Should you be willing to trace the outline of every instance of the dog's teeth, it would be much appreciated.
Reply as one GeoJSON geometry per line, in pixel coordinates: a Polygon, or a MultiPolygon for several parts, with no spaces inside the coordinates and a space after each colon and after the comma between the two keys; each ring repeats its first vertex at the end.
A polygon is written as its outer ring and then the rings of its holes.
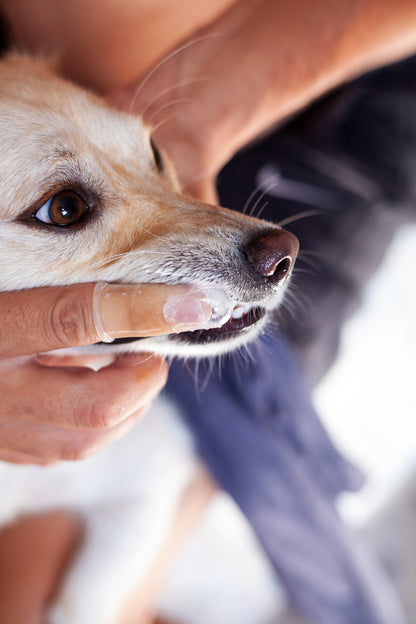
{"type": "Polygon", "coordinates": [[[251,306],[247,304],[246,305],[242,305],[236,306],[233,310],[231,315],[232,317],[237,319],[241,318],[244,314],[248,313],[251,308],[251,306]]]}

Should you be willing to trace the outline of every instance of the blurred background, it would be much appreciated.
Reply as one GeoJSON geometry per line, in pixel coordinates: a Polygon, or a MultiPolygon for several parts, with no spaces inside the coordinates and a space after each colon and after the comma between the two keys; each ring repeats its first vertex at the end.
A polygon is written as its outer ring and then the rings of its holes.
{"type": "Polygon", "coordinates": [[[380,555],[395,582],[405,606],[409,624],[416,623],[416,322],[416,284],[413,272],[416,267],[416,225],[400,228],[381,266],[365,290],[362,308],[346,324],[342,331],[341,348],[336,362],[315,391],[315,401],[319,413],[340,449],[364,470],[367,480],[361,492],[341,496],[340,511],[348,521],[364,532],[371,544],[380,555]]]}

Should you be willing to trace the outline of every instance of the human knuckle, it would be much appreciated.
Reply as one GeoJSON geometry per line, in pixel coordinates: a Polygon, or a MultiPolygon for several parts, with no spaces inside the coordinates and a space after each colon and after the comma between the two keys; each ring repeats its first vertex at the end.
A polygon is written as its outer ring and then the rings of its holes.
{"type": "Polygon", "coordinates": [[[76,346],[89,343],[87,310],[83,300],[75,298],[64,292],[54,303],[51,309],[50,317],[48,320],[53,342],[67,346],[76,346]]]}
{"type": "Polygon", "coordinates": [[[91,428],[97,431],[105,431],[114,428],[119,423],[120,417],[120,407],[111,401],[106,403],[99,403],[94,406],[90,413],[90,420],[91,428]]]}
{"type": "Polygon", "coordinates": [[[105,400],[101,400],[97,397],[93,397],[86,403],[80,403],[74,408],[73,419],[74,424],[79,427],[94,431],[104,431],[112,428],[117,425],[120,418],[120,408],[118,404],[109,398],[105,400]]]}

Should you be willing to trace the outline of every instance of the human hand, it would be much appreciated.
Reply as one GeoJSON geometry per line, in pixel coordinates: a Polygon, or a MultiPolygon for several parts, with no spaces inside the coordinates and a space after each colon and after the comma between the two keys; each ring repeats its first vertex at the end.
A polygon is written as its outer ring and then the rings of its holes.
{"type": "Polygon", "coordinates": [[[215,55],[216,36],[209,33],[197,33],[148,72],[126,87],[120,88],[107,94],[107,101],[121,110],[140,115],[152,127],[152,137],[159,148],[164,150],[173,161],[183,192],[211,204],[216,204],[218,200],[215,183],[218,172],[233,154],[234,150],[227,140],[230,137],[222,136],[219,118],[224,112],[220,100],[224,94],[217,82],[216,69],[215,64],[211,63],[211,55],[215,55]]]}
{"type": "Polygon", "coordinates": [[[199,328],[210,318],[211,308],[200,295],[186,288],[157,285],[130,286],[114,284],[81,284],[67,287],[44,288],[0,294],[0,460],[21,463],[47,464],[60,460],[78,460],[96,452],[122,435],[138,420],[166,382],[168,365],[161,357],[145,355],[112,356],[112,362],[97,371],[88,368],[91,358],[79,356],[34,355],[40,352],[107,341],[122,335],[137,336],[157,335],[199,328]]]}

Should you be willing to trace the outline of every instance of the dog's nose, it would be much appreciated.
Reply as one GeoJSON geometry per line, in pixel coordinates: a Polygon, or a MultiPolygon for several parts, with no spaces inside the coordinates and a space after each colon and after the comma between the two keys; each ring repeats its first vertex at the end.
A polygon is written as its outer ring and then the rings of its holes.
{"type": "Polygon", "coordinates": [[[269,279],[275,284],[286,277],[292,268],[296,259],[299,248],[299,242],[295,235],[285,230],[275,230],[265,235],[261,235],[250,243],[244,253],[253,267],[258,274],[269,279]]]}

